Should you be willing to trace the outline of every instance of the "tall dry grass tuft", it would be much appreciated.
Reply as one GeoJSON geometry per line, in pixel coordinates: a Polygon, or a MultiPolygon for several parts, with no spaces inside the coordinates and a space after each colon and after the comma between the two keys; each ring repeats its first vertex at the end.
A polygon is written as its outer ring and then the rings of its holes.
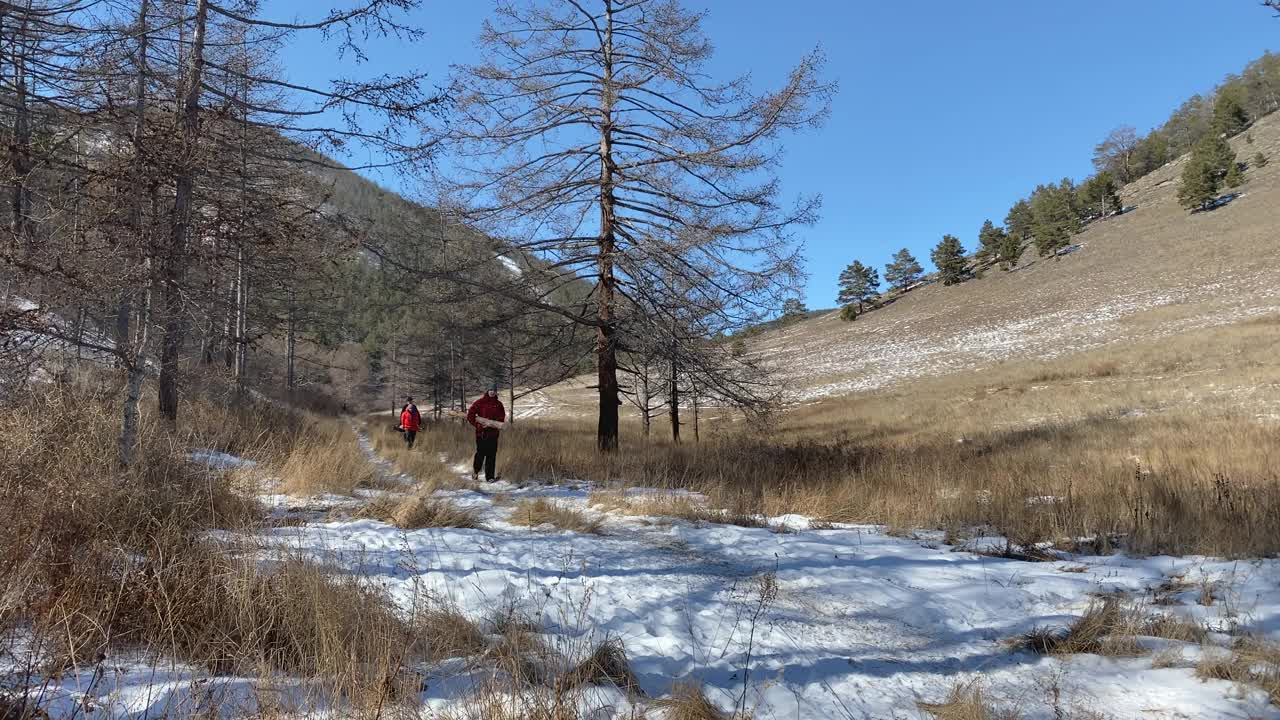
{"type": "Polygon", "coordinates": [[[655,700],[653,705],[657,708],[666,710],[666,720],[750,720],[747,716],[733,717],[721,710],[708,699],[700,685],[683,681],[675,686],[669,696],[655,700]]]}
{"type": "Polygon", "coordinates": [[[483,529],[478,512],[458,505],[446,499],[434,498],[424,494],[407,496],[386,496],[367,503],[356,512],[357,516],[384,521],[406,530],[440,527],[471,529],[483,529]]]}
{"type": "Polygon", "coordinates": [[[280,467],[282,481],[281,488],[286,493],[305,496],[323,494],[353,495],[356,490],[373,486],[377,478],[375,470],[359,446],[356,437],[349,426],[339,420],[324,420],[307,424],[308,428],[291,448],[280,467]]]}
{"type": "Polygon", "coordinates": [[[1230,654],[1214,653],[1205,653],[1196,669],[1197,676],[1203,679],[1223,680],[1257,687],[1266,692],[1273,704],[1280,704],[1280,645],[1273,642],[1246,637],[1239,639],[1230,654]]]}
{"type": "Polygon", "coordinates": [[[1145,650],[1137,639],[1141,637],[1150,637],[1187,642],[1204,642],[1209,635],[1203,626],[1165,613],[1154,613],[1143,604],[1127,602],[1115,597],[1108,597],[1092,604],[1085,613],[1068,628],[1060,629],[1041,628],[1028,633],[1015,645],[1033,652],[1058,655],[1087,654],[1124,657],[1144,654],[1145,650]]]}
{"type": "Polygon", "coordinates": [[[510,520],[514,524],[537,528],[544,525],[550,525],[560,529],[579,533],[596,534],[601,531],[602,521],[585,513],[544,498],[538,498],[531,500],[522,500],[513,509],[510,520]]]}
{"type": "Polygon", "coordinates": [[[572,687],[584,685],[596,685],[616,688],[634,696],[643,696],[644,692],[629,663],[624,646],[620,640],[609,639],[596,646],[591,655],[570,670],[559,681],[572,687]]]}
{"type": "Polygon", "coordinates": [[[1017,720],[1022,716],[1013,709],[999,709],[990,703],[981,685],[975,682],[955,684],[946,701],[939,703],[919,703],[920,709],[939,720],[1017,720]]]}

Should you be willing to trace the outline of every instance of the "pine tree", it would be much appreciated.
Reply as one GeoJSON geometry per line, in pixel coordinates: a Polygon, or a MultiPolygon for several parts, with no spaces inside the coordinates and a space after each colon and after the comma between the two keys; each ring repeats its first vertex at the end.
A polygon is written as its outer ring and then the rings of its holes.
{"type": "Polygon", "coordinates": [[[931,259],[938,270],[945,286],[957,284],[963,281],[965,270],[964,248],[959,239],[952,235],[945,235],[931,253],[931,259]]]}
{"type": "Polygon", "coordinates": [[[1011,270],[1016,267],[1023,251],[1023,238],[1010,232],[1005,232],[1002,236],[997,255],[1001,269],[1007,271],[1011,270]]]}
{"type": "Polygon", "coordinates": [[[1256,168],[1264,168],[1268,163],[1268,157],[1260,151],[1253,157],[1253,166],[1256,168]]]}
{"type": "Polygon", "coordinates": [[[1033,233],[1034,215],[1032,211],[1030,202],[1023,198],[1013,205],[1006,216],[1005,226],[1009,235],[1017,236],[1021,241],[1031,237],[1033,233]]]}
{"type": "Polygon", "coordinates": [[[1213,168],[1219,177],[1224,176],[1236,161],[1236,155],[1225,138],[1218,136],[1210,136],[1203,139],[1193,150],[1193,154],[1201,154],[1209,165],[1213,168]]]}
{"type": "Polygon", "coordinates": [[[1080,199],[1086,210],[1086,214],[1101,217],[1109,215],[1121,209],[1121,203],[1117,186],[1110,173],[1102,172],[1090,178],[1080,189],[1080,199]]]}
{"type": "Polygon", "coordinates": [[[977,258],[984,261],[998,258],[1001,244],[1006,234],[1003,229],[996,227],[989,218],[984,223],[979,233],[979,247],[977,253],[977,258]]]}
{"type": "Polygon", "coordinates": [[[1055,255],[1060,249],[1068,245],[1072,236],[1080,230],[1080,215],[1076,190],[1070,179],[1064,179],[1057,185],[1042,186],[1034,193],[1031,202],[1032,218],[1032,230],[1038,250],[1041,256],[1055,255]]]}
{"type": "Polygon", "coordinates": [[[1249,121],[1247,112],[1234,92],[1222,92],[1216,100],[1213,113],[1212,128],[1214,133],[1230,137],[1238,134],[1247,128],[1249,121]]]}
{"type": "Polygon", "coordinates": [[[1217,135],[1211,135],[1202,139],[1194,148],[1182,175],[1182,184],[1178,193],[1179,202],[1185,208],[1194,210],[1207,208],[1216,198],[1224,180],[1235,166],[1237,175],[1231,179],[1239,181],[1237,164],[1234,152],[1224,138],[1217,135]]]}
{"type": "Polygon", "coordinates": [[[1182,172],[1181,185],[1178,191],[1178,199],[1182,207],[1193,210],[1204,209],[1216,198],[1219,188],[1219,182],[1216,172],[1203,157],[1193,154],[1182,172]]]}
{"type": "Polygon", "coordinates": [[[837,301],[842,307],[850,307],[856,304],[859,312],[863,312],[865,302],[877,294],[880,283],[880,278],[877,270],[871,267],[866,266],[859,261],[854,261],[841,274],[838,281],[840,290],[837,301]]]}
{"type": "Polygon", "coordinates": [[[918,282],[923,272],[923,268],[907,249],[903,248],[894,255],[891,263],[887,264],[884,277],[893,289],[902,290],[918,282]]]}
{"type": "Polygon", "coordinates": [[[800,300],[795,298],[791,298],[784,301],[782,309],[783,316],[788,318],[799,317],[808,313],[809,311],[805,304],[800,300]]]}
{"type": "Polygon", "coordinates": [[[1243,171],[1239,162],[1232,162],[1224,178],[1224,183],[1227,188],[1235,189],[1243,185],[1245,180],[1243,171]]]}

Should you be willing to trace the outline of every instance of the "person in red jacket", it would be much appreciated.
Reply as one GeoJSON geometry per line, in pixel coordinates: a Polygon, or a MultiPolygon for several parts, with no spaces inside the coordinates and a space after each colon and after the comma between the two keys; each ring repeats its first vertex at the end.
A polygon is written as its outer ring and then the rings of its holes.
{"type": "Polygon", "coordinates": [[[496,455],[500,430],[481,422],[481,418],[497,423],[503,423],[506,419],[505,409],[498,397],[498,387],[495,382],[488,390],[485,395],[474,402],[470,407],[467,414],[467,422],[476,429],[476,450],[473,466],[473,480],[477,477],[483,466],[486,482],[492,482],[495,478],[496,455]]]}
{"type": "Polygon", "coordinates": [[[406,444],[409,449],[413,448],[417,434],[421,426],[421,418],[420,413],[414,402],[412,397],[407,397],[405,406],[403,408],[400,417],[400,424],[406,444]]]}

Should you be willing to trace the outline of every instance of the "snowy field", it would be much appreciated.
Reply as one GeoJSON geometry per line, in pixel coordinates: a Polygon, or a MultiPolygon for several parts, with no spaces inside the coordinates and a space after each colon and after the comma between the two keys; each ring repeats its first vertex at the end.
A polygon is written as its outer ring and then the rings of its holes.
{"type": "MultiPolygon", "coordinates": [[[[1249,632],[1280,640],[1280,562],[1225,562],[1199,558],[1074,557],[1057,562],[1032,563],[989,557],[946,547],[934,533],[894,538],[870,526],[817,527],[797,515],[767,519],[771,527],[751,528],[607,513],[590,503],[588,484],[518,487],[501,482],[479,489],[439,491],[438,495],[479,511],[485,530],[404,530],[373,520],[329,520],[322,500],[295,505],[311,519],[301,526],[276,527],[251,540],[260,548],[283,548],[383,588],[403,609],[427,601],[455,608],[476,621],[512,612],[535,621],[549,644],[570,653],[609,638],[621,640],[645,695],[662,698],[679,679],[696,679],[722,709],[746,708],[757,720],[801,718],[925,718],[916,702],[941,701],[958,682],[979,680],[999,706],[1016,709],[1026,718],[1280,718],[1261,690],[1195,678],[1193,667],[1203,652],[1225,652],[1230,633],[1249,632]],[[1008,641],[1038,628],[1067,626],[1102,595],[1119,593],[1150,602],[1162,593],[1151,609],[1201,621],[1213,632],[1207,645],[1149,639],[1163,666],[1153,670],[1153,657],[1043,656],[1011,649],[1008,641]],[[604,521],[599,536],[511,524],[512,503],[537,497],[569,506],[604,521]],[[1198,602],[1205,587],[1214,587],[1211,606],[1198,602]]],[[[213,677],[182,667],[145,667],[117,658],[101,672],[68,675],[45,695],[51,715],[63,717],[178,717],[206,713],[237,716],[262,696],[257,679],[213,677]]],[[[461,658],[423,669],[422,717],[435,717],[465,696],[476,669],[461,658]]],[[[601,688],[584,696],[583,717],[604,720],[647,710],[646,700],[601,688]]],[[[207,458],[221,467],[235,464],[223,455],[207,458]]],[[[640,717],[664,718],[661,709],[640,717]]]]}

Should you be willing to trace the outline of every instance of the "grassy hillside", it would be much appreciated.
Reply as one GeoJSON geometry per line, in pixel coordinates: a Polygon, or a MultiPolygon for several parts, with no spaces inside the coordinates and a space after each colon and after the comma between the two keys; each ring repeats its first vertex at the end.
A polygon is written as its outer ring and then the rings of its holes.
{"type": "MultiPolygon", "coordinates": [[[[1175,196],[1185,157],[1123,189],[1124,204],[1138,206],[1132,213],[1092,224],[1075,239],[1078,249],[1058,259],[1039,259],[1030,251],[1015,271],[988,270],[983,277],[953,287],[925,286],[851,323],[840,320],[837,312],[760,335],[748,343],[749,351],[772,363],[798,402],[892,387],[914,379],[939,376],[1017,359],[1051,359],[1096,348],[1124,345],[1234,322],[1280,310],[1280,244],[1275,235],[1280,216],[1280,162],[1249,171],[1241,198],[1215,211],[1192,215],[1178,206],[1175,196]]],[[[1280,158],[1280,118],[1271,116],[1252,129],[1252,145],[1242,136],[1232,141],[1242,161],[1261,151],[1273,159],[1280,158]]]]}

